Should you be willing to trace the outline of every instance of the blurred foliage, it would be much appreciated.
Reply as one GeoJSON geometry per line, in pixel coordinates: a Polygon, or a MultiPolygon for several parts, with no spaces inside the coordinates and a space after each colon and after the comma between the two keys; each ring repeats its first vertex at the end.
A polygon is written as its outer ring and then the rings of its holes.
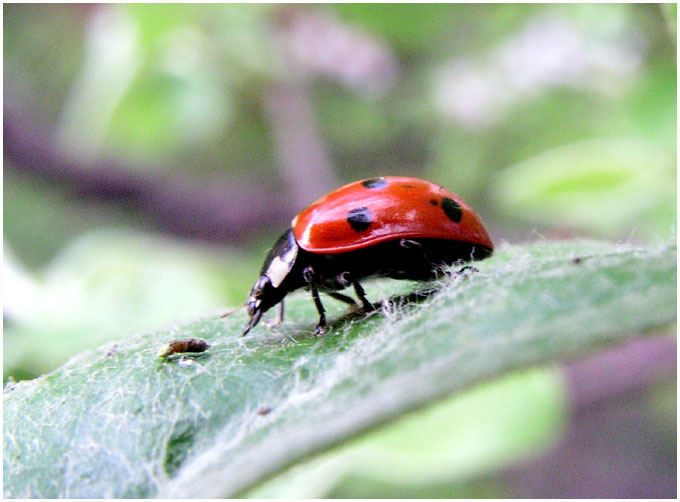
{"type": "Polygon", "coordinates": [[[80,235],[108,226],[112,228],[129,226],[133,222],[144,228],[143,223],[134,211],[121,209],[113,211],[110,206],[102,204],[93,204],[89,201],[73,196],[72,192],[47,181],[19,175],[6,162],[3,175],[4,187],[3,200],[4,231],[5,243],[13,249],[18,260],[30,270],[38,270],[47,265],[56,253],[80,235]]]}
{"type": "MultiPolygon", "coordinates": [[[[417,173],[442,182],[483,207],[488,221],[506,208],[489,199],[484,186],[498,171],[550,149],[590,138],[645,136],[670,152],[675,152],[675,35],[666,31],[665,8],[653,5],[436,5],[338,4],[306,7],[309,11],[328,13],[383,42],[401,63],[398,81],[381,96],[368,95],[325,78],[314,80],[314,103],[319,119],[319,126],[344,180],[376,173],[417,173]],[[442,114],[441,105],[432,100],[439,75],[452,59],[464,57],[472,63],[483,62],[543,14],[567,21],[582,39],[618,43],[630,36],[641,44],[629,57],[645,59],[640,66],[618,78],[616,70],[603,69],[605,84],[613,90],[608,94],[593,90],[584,79],[600,80],[603,75],[584,75],[579,81],[565,81],[520,98],[491,127],[474,131],[442,114]]],[[[284,6],[256,5],[125,5],[96,8],[18,5],[6,6],[5,62],[12,93],[20,88],[41,111],[49,110],[72,147],[141,160],[154,160],[155,169],[251,176],[252,180],[275,169],[258,95],[269,81],[288,78],[273,30],[284,6]],[[131,73],[129,78],[107,78],[106,57],[131,73]],[[104,24],[121,49],[115,52],[100,42],[104,24]],[[102,96],[101,81],[112,87],[115,79],[118,86],[102,96]],[[99,22],[88,28],[89,17],[96,17],[99,22]],[[101,145],[88,144],[101,134],[101,145]],[[62,45],[45,43],[60,38],[62,45]]],[[[519,60],[516,73],[530,71],[531,61],[519,60]]],[[[598,227],[587,231],[598,236],[598,227]]]]}
{"type": "Polygon", "coordinates": [[[561,432],[567,414],[565,389],[557,371],[532,370],[491,381],[405,416],[386,426],[295,466],[264,482],[244,495],[248,498],[404,498],[501,497],[508,494],[501,488],[471,481],[506,464],[509,460],[535,456],[552,446],[561,432]]]}
{"type": "Polygon", "coordinates": [[[645,240],[665,240],[674,221],[673,217],[676,205],[676,178],[673,171],[675,160],[670,152],[655,148],[652,144],[634,139],[599,140],[574,144],[547,152],[524,163],[505,170],[495,181],[496,198],[508,211],[505,216],[510,220],[524,219],[546,225],[559,219],[565,227],[571,226],[580,230],[596,229],[600,234],[614,238],[626,231],[631,232],[630,238],[638,231],[645,240]],[[629,222],[638,220],[643,223],[632,228],[629,222]]]}

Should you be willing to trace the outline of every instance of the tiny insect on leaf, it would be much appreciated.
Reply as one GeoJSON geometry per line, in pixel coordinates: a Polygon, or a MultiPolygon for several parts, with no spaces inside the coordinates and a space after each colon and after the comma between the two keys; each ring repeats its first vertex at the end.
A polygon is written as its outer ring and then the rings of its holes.
{"type": "Polygon", "coordinates": [[[194,338],[188,338],[190,339],[178,340],[174,340],[161,348],[158,353],[158,357],[162,358],[166,358],[174,354],[181,353],[198,353],[206,351],[210,346],[205,340],[194,338]]]}

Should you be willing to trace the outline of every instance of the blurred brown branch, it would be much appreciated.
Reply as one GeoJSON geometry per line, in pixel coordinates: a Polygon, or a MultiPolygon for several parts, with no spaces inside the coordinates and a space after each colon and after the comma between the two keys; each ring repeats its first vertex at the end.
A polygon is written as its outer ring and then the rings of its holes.
{"type": "Polygon", "coordinates": [[[360,29],[347,24],[321,10],[298,5],[283,5],[274,10],[276,37],[282,48],[280,56],[286,68],[287,77],[270,82],[262,97],[263,109],[270,128],[277,162],[291,198],[300,209],[339,184],[323,133],[316,124],[311,88],[314,79],[330,79],[367,98],[374,98],[387,91],[396,78],[398,67],[396,59],[385,43],[360,29]]]}
{"type": "Polygon", "coordinates": [[[51,131],[25,112],[27,108],[6,101],[3,115],[4,157],[8,162],[5,166],[35,177],[54,181],[71,190],[78,196],[110,201],[131,206],[148,218],[151,225],[179,236],[218,242],[232,242],[270,225],[285,226],[294,209],[292,203],[275,187],[265,183],[251,184],[241,181],[228,180],[197,181],[186,176],[162,177],[152,173],[158,170],[141,170],[114,159],[103,160],[91,163],[60,153],[55,147],[51,131]]]}
{"type": "Polygon", "coordinates": [[[304,82],[300,82],[296,85],[287,85],[283,83],[271,84],[263,98],[263,105],[269,125],[282,178],[288,181],[286,189],[300,209],[338,185],[330,157],[325,144],[315,123],[310,100],[309,90],[304,82]]]}

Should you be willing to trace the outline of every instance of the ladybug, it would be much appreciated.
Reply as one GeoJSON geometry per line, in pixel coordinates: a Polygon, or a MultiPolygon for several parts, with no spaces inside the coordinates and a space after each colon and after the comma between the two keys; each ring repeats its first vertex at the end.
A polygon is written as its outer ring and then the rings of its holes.
{"type": "Polygon", "coordinates": [[[412,177],[386,176],[353,182],[325,195],[298,214],[267,255],[259,277],[253,286],[246,304],[250,319],[243,333],[244,337],[259,322],[264,312],[279,304],[277,323],[283,319],[283,299],[289,292],[302,288],[309,289],[320,317],[315,333],[320,335],[325,331],[326,320],[319,290],[342,302],[357,306],[355,300],[337,291],[352,286],[364,311],[373,309],[358,281],[371,276],[413,280],[428,280],[441,276],[444,266],[460,261],[486,258],[492,254],[493,244],[479,216],[456,195],[438,185],[412,177]]]}

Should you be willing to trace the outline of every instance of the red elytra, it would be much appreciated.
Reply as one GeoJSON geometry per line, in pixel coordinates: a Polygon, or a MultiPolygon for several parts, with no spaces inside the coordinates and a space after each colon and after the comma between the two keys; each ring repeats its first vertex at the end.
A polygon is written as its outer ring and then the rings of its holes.
{"type": "Polygon", "coordinates": [[[387,176],[350,183],[320,198],[296,216],[292,223],[293,233],[299,246],[309,252],[334,254],[350,251],[393,239],[407,238],[430,238],[452,240],[476,244],[492,250],[493,244],[479,216],[460,197],[438,185],[416,178],[397,176],[387,176]],[[348,214],[358,209],[366,210],[357,230],[348,219],[348,214]]]}

